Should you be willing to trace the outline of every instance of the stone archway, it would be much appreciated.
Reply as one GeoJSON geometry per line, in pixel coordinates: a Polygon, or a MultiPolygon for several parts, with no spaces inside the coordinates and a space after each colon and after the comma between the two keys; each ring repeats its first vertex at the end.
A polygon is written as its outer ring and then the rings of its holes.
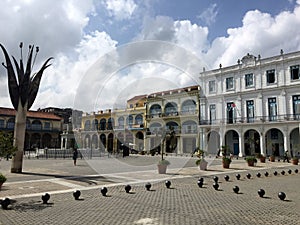
{"type": "Polygon", "coordinates": [[[267,155],[282,156],[283,156],[284,152],[284,143],[283,134],[280,130],[276,128],[272,128],[267,131],[265,136],[266,142],[266,147],[267,155]]]}
{"type": "Polygon", "coordinates": [[[289,135],[290,141],[290,151],[291,157],[296,156],[300,157],[300,145],[299,132],[299,128],[297,128],[293,129],[290,133],[290,137],[289,135]]]}
{"type": "Polygon", "coordinates": [[[246,156],[252,155],[259,154],[261,153],[260,144],[260,136],[259,132],[253,129],[248,129],[244,134],[244,151],[246,156]]]}
{"type": "Polygon", "coordinates": [[[239,133],[234,130],[228,130],[225,135],[225,145],[227,145],[229,149],[229,152],[227,152],[237,156],[238,155],[240,154],[241,150],[240,148],[239,150],[239,133]]]}
{"type": "Polygon", "coordinates": [[[135,136],[136,137],[135,144],[136,150],[141,151],[144,149],[144,134],[141,132],[137,132],[135,136]]]}
{"type": "Polygon", "coordinates": [[[207,137],[207,141],[205,150],[208,154],[213,155],[218,155],[220,152],[220,136],[218,132],[216,131],[212,131],[208,133],[207,137]]]}

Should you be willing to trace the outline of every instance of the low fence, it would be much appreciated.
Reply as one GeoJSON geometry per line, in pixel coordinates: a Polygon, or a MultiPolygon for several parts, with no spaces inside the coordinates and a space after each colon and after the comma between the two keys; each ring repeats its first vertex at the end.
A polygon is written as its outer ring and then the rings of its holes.
{"type": "MultiPolygon", "coordinates": [[[[67,158],[72,159],[73,155],[73,150],[71,149],[36,149],[32,150],[25,150],[24,153],[24,157],[28,159],[69,159],[67,158]]],[[[102,157],[110,157],[111,155],[110,153],[98,150],[82,149],[78,149],[78,158],[93,159],[91,158],[102,157]]]]}

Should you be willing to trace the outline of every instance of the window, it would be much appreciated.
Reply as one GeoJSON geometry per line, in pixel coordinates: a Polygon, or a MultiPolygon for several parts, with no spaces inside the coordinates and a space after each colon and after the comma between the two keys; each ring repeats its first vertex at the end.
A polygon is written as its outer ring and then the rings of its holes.
{"type": "Polygon", "coordinates": [[[127,125],[131,126],[130,127],[134,124],[134,120],[132,115],[129,115],[126,120],[127,120],[126,123],[127,121],[127,125]]]}
{"type": "Polygon", "coordinates": [[[276,121],[277,119],[277,107],[276,98],[269,98],[268,100],[269,116],[269,121],[276,121]]]}
{"type": "Polygon", "coordinates": [[[248,87],[253,87],[254,85],[254,77],[252,73],[250,74],[246,74],[245,77],[245,86],[248,87]]]}
{"type": "Polygon", "coordinates": [[[119,117],[118,120],[119,128],[124,128],[124,117],[122,116],[123,117],[119,117]]]}
{"type": "Polygon", "coordinates": [[[291,76],[291,80],[295,80],[299,79],[299,65],[294,65],[296,66],[291,66],[290,69],[291,76]]]}
{"type": "Polygon", "coordinates": [[[234,102],[231,102],[227,103],[227,123],[230,124],[235,123],[236,121],[236,106],[234,102]]]}
{"type": "Polygon", "coordinates": [[[209,106],[210,108],[210,123],[213,124],[216,119],[216,106],[217,105],[213,104],[209,106]]]}
{"type": "Polygon", "coordinates": [[[278,139],[278,130],[274,129],[271,129],[271,139],[276,140],[278,139]]]}
{"type": "Polygon", "coordinates": [[[233,77],[229,77],[227,78],[226,79],[226,90],[232,90],[234,88],[233,83],[233,77]]]}
{"type": "Polygon", "coordinates": [[[273,69],[271,70],[267,70],[266,72],[267,80],[267,84],[271,84],[275,83],[275,70],[273,69]]]}
{"type": "Polygon", "coordinates": [[[108,130],[112,130],[114,125],[114,120],[111,118],[109,118],[107,124],[107,128],[108,130]]]}
{"type": "Polygon", "coordinates": [[[15,123],[15,119],[14,118],[10,118],[10,120],[9,118],[6,125],[8,129],[14,129],[15,123]]]}
{"type": "Polygon", "coordinates": [[[0,119],[0,128],[4,128],[4,120],[2,119],[0,119]]]}
{"type": "Polygon", "coordinates": [[[254,101],[252,100],[248,100],[247,102],[246,100],[247,110],[247,122],[250,123],[254,122],[254,101]]]}
{"type": "Polygon", "coordinates": [[[213,81],[209,81],[209,93],[210,93],[216,92],[215,80],[211,80],[213,81]]]}
{"type": "Polygon", "coordinates": [[[44,130],[50,130],[51,129],[51,125],[50,122],[45,122],[44,125],[44,130]]]}
{"type": "Polygon", "coordinates": [[[105,130],[106,128],[106,118],[105,120],[104,118],[100,120],[100,130],[105,130]]]}
{"type": "Polygon", "coordinates": [[[293,99],[293,109],[294,119],[295,119],[299,120],[300,118],[300,95],[296,95],[292,97],[293,99]]]}
{"type": "Polygon", "coordinates": [[[136,115],[135,120],[135,124],[142,125],[143,123],[143,118],[141,114],[137,114],[139,115],[136,115]]]}

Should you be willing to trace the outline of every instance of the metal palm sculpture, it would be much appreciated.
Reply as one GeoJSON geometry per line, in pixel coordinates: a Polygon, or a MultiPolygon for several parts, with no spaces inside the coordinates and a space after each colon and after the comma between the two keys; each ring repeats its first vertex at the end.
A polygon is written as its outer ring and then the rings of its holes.
{"type": "Polygon", "coordinates": [[[22,41],[19,46],[20,47],[21,55],[20,63],[18,64],[17,60],[12,56],[15,67],[14,71],[14,69],[9,56],[6,50],[1,43],[0,46],[4,54],[6,65],[3,62],[2,65],[6,68],[8,76],[8,85],[10,97],[12,104],[16,111],[15,123],[14,132],[14,146],[18,149],[13,158],[11,169],[12,173],[22,173],[23,153],[25,137],[26,123],[27,112],[32,106],[37,95],[40,83],[44,70],[52,64],[48,64],[52,57],[48,58],[42,66],[38,72],[31,75],[33,66],[38,52],[39,52],[39,47],[36,47],[34,58],[33,59],[34,46],[29,45],[29,49],[27,58],[27,62],[25,70],[24,69],[22,51],[23,45],[22,41]],[[18,73],[16,77],[15,71],[18,73]]]}

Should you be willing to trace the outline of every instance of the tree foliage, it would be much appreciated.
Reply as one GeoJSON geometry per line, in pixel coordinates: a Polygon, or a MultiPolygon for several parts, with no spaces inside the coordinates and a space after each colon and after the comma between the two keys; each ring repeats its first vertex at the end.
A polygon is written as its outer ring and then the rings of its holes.
{"type": "Polygon", "coordinates": [[[13,133],[8,133],[0,132],[0,157],[6,157],[8,155],[13,155],[17,148],[13,146],[13,133]]]}

